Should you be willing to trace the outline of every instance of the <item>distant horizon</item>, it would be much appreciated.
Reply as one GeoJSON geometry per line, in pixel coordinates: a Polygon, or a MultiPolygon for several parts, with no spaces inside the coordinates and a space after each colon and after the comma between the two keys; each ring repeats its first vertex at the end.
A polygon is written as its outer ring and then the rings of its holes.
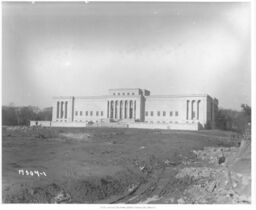
{"type": "Polygon", "coordinates": [[[57,96],[90,96],[107,94],[107,90],[117,87],[145,87],[154,95],[207,94],[219,100],[219,107],[235,110],[240,110],[241,103],[251,105],[251,78],[250,3],[246,2],[90,2],[86,4],[82,2],[25,2],[2,2],[2,54],[2,104],[14,103],[18,106],[27,106],[31,104],[40,108],[52,106],[52,97],[57,96]]]}

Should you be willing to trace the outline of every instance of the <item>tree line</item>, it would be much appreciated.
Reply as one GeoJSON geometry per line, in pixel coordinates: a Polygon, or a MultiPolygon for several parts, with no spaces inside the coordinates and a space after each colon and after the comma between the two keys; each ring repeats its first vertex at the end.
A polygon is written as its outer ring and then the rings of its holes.
{"type": "Polygon", "coordinates": [[[9,125],[7,126],[13,125],[17,126],[18,125],[28,126],[30,124],[30,120],[45,121],[51,121],[52,111],[52,107],[45,108],[43,109],[39,109],[38,107],[32,106],[23,106],[21,107],[10,105],[8,106],[2,106],[2,125],[9,125]]]}
{"type": "Polygon", "coordinates": [[[247,127],[250,126],[251,120],[251,108],[250,106],[246,104],[242,104],[241,106],[241,110],[239,111],[228,109],[219,108],[218,112],[216,116],[216,122],[215,120],[216,126],[217,128],[223,130],[232,130],[240,132],[244,132],[247,127]]]}

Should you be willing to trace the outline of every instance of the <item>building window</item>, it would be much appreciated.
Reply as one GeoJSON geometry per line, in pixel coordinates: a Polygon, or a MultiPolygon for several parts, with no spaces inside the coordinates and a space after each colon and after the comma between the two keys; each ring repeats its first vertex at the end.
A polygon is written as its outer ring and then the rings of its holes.
{"type": "Polygon", "coordinates": [[[125,93],[122,94],[125,95],[125,93]]]}
{"type": "Polygon", "coordinates": [[[175,116],[178,116],[178,111],[176,111],[175,114],[175,116]]]}
{"type": "Polygon", "coordinates": [[[80,116],[82,116],[82,111],[80,111],[80,116]]]}
{"type": "Polygon", "coordinates": [[[166,116],[166,112],[164,110],[163,112],[163,116],[166,116]]]}
{"type": "Polygon", "coordinates": [[[148,116],[148,111],[146,111],[145,114],[145,116],[148,116]]]}
{"type": "Polygon", "coordinates": [[[93,116],[93,111],[90,111],[90,116],[93,116]]]}
{"type": "Polygon", "coordinates": [[[98,110],[97,112],[96,110],[96,116],[100,115],[99,114],[98,110]]]}
{"type": "Polygon", "coordinates": [[[88,116],[88,111],[87,112],[86,110],[85,115],[88,116]]]}
{"type": "Polygon", "coordinates": [[[135,95],[133,92],[132,95],[135,95]]]}
{"type": "Polygon", "coordinates": [[[130,93],[127,93],[127,95],[130,95],[130,93]]]}
{"type": "Polygon", "coordinates": [[[171,110],[170,112],[170,116],[173,116],[173,112],[171,110]]]}
{"type": "Polygon", "coordinates": [[[157,116],[160,116],[160,111],[158,111],[157,114],[157,116]]]}
{"type": "Polygon", "coordinates": [[[101,116],[103,116],[103,111],[101,111],[101,116]]]}
{"type": "Polygon", "coordinates": [[[154,114],[153,110],[152,112],[151,110],[151,116],[155,115],[154,114]]]}
{"type": "Polygon", "coordinates": [[[75,115],[78,116],[78,111],[77,112],[76,110],[75,115]]]}
{"type": "Polygon", "coordinates": [[[115,93],[112,94],[115,95],[115,93]]]}
{"type": "Polygon", "coordinates": [[[120,95],[120,93],[117,94],[120,95]]]}

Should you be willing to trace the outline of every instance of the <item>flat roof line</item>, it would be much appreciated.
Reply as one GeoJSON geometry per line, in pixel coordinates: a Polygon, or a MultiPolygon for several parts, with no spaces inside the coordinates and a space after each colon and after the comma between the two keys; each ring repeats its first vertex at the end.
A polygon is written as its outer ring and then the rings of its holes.
{"type": "MultiPolygon", "coordinates": [[[[80,99],[101,99],[108,98],[113,97],[111,98],[116,98],[121,97],[119,98],[126,97],[135,97],[139,95],[124,95],[126,96],[120,95],[100,95],[98,96],[54,96],[53,99],[73,99],[71,98],[80,99]]],[[[146,96],[144,97],[148,99],[153,98],[151,99],[158,98],[173,98],[190,97],[209,97],[213,99],[215,99],[215,97],[211,97],[210,95],[206,94],[187,94],[185,95],[152,95],[146,96]]]]}
{"type": "Polygon", "coordinates": [[[183,97],[206,97],[210,95],[206,94],[187,94],[185,95],[156,95],[144,96],[147,98],[166,98],[170,97],[168,98],[183,97]]]}
{"type": "Polygon", "coordinates": [[[112,91],[113,90],[143,90],[140,88],[117,88],[113,89],[108,89],[112,91]]]}

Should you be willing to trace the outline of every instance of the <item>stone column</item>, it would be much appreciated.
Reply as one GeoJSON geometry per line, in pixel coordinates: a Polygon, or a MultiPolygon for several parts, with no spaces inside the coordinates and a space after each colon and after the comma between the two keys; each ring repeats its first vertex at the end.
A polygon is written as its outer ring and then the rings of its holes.
{"type": "Polygon", "coordinates": [[[186,120],[189,120],[189,100],[186,100],[186,120]]]}
{"type": "Polygon", "coordinates": [[[57,101],[56,112],[56,119],[60,118],[59,117],[59,110],[60,104],[59,106],[59,101],[57,101]]]}
{"type": "Polygon", "coordinates": [[[117,119],[119,119],[119,111],[120,107],[119,100],[117,102],[117,119]]]}
{"type": "Polygon", "coordinates": [[[119,100],[119,107],[118,118],[121,119],[121,100],[119,100]]]}
{"type": "Polygon", "coordinates": [[[109,119],[113,118],[112,113],[113,115],[113,111],[111,114],[111,112],[113,109],[113,104],[111,99],[110,102],[110,106],[109,115],[109,119]]]}
{"type": "Polygon", "coordinates": [[[191,120],[193,120],[193,116],[194,104],[194,100],[192,100],[191,103],[191,120]]]}
{"type": "Polygon", "coordinates": [[[62,110],[61,114],[62,114],[61,118],[64,119],[64,101],[61,102],[62,106],[62,110]]]}
{"type": "Polygon", "coordinates": [[[107,118],[109,118],[109,101],[107,99],[107,118]]]}
{"type": "Polygon", "coordinates": [[[191,102],[192,101],[188,100],[188,120],[192,119],[191,118],[191,115],[190,117],[191,114],[190,115],[191,112],[191,102]]]}
{"type": "Polygon", "coordinates": [[[61,108],[61,102],[59,101],[58,100],[59,104],[58,115],[58,119],[60,119],[60,118],[61,114],[60,116],[61,108]]]}
{"type": "Polygon", "coordinates": [[[111,101],[108,101],[108,109],[107,118],[110,119],[111,111],[111,101]]]}
{"type": "Polygon", "coordinates": [[[200,105],[200,100],[198,100],[197,103],[197,120],[199,120],[199,113],[200,115],[199,111],[200,113],[200,108],[199,103],[200,105]]]}
{"type": "Polygon", "coordinates": [[[117,119],[118,113],[117,115],[118,111],[118,101],[116,99],[115,106],[115,119],[117,119]]]}
{"type": "Polygon", "coordinates": [[[107,110],[106,108],[107,112],[106,115],[107,113],[107,119],[109,115],[109,101],[107,99],[107,110]]]}
{"type": "Polygon", "coordinates": [[[134,107],[133,100],[131,100],[131,119],[133,119],[133,111],[134,107]]]}
{"type": "Polygon", "coordinates": [[[64,119],[64,115],[65,111],[64,101],[62,101],[62,119],[64,119]]]}
{"type": "Polygon", "coordinates": [[[109,119],[111,119],[111,115],[112,105],[112,100],[108,101],[110,102],[109,107],[109,119]]]}
{"type": "Polygon", "coordinates": [[[127,103],[127,119],[130,119],[129,113],[130,109],[130,100],[128,100],[127,103]]]}
{"type": "Polygon", "coordinates": [[[124,120],[125,118],[125,100],[122,101],[123,106],[122,115],[124,120]]]}
{"type": "Polygon", "coordinates": [[[68,113],[68,102],[66,100],[65,105],[65,119],[67,119],[68,113]]]}
{"type": "Polygon", "coordinates": [[[136,100],[134,100],[133,105],[133,114],[135,120],[136,118],[136,100]]]}
{"type": "Polygon", "coordinates": [[[127,119],[127,108],[128,104],[127,106],[127,100],[123,101],[125,102],[125,111],[124,109],[125,115],[125,119],[127,119]]]}
{"type": "Polygon", "coordinates": [[[114,100],[113,103],[113,119],[115,119],[116,115],[116,100],[114,100]]]}
{"type": "Polygon", "coordinates": [[[64,117],[64,101],[62,101],[61,104],[61,119],[65,118],[64,117]]]}
{"type": "Polygon", "coordinates": [[[63,107],[63,103],[64,102],[60,101],[60,118],[61,120],[63,116],[62,115],[63,107]]]}
{"type": "Polygon", "coordinates": [[[123,103],[121,99],[120,101],[120,114],[119,112],[120,116],[120,120],[123,119],[123,103]]]}
{"type": "Polygon", "coordinates": [[[120,99],[118,102],[118,119],[120,119],[120,107],[121,109],[120,99]]]}

